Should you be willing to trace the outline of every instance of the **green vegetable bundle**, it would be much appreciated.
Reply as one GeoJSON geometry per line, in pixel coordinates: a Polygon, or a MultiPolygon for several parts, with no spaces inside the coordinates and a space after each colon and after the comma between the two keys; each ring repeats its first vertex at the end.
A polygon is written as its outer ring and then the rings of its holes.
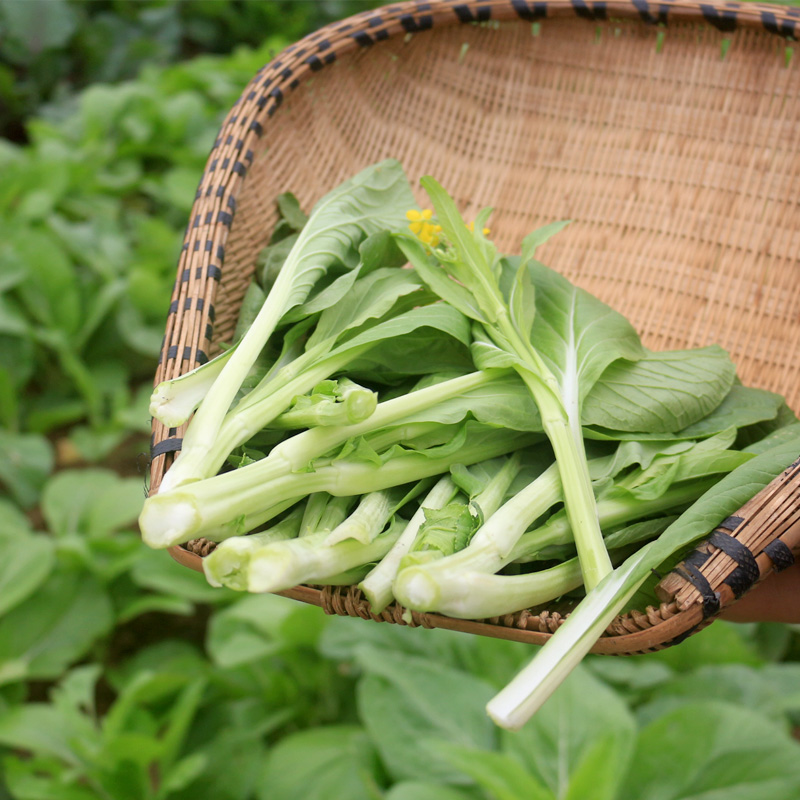
{"type": "Polygon", "coordinates": [[[281,217],[242,306],[236,342],[218,358],[155,390],[150,412],[170,427],[191,419],[180,454],[139,518],[145,542],[167,548],[199,537],[220,543],[203,562],[210,583],[255,592],[281,591],[299,584],[359,584],[375,613],[396,601],[406,608],[471,619],[497,616],[562,598],[584,599],[524,673],[489,704],[489,713],[501,726],[518,727],[528,718],[620,612],[653,594],[653,570],[668,568],[695,542],[766,484],[800,451],[800,425],[778,395],[738,384],[733,363],[720,347],[658,353],[647,350],[626,318],[534,259],[538,247],[565,225],[557,222],[525,237],[519,257],[500,254],[488,236],[489,208],[467,224],[444,189],[431,178],[422,178],[433,209],[418,210],[400,164],[387,160],[360,173],[319,201],[307,219],[290,194],[279,198],[281,217]]]}

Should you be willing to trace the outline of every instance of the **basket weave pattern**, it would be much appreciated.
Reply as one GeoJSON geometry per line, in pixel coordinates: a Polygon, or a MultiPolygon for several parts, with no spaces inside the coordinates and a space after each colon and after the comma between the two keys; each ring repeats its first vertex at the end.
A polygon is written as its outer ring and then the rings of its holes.
{"type": "MultiPolygon", "coordinates": [[[[276,220],[274,196],[288,188],[306,206],[365,165],[390,156],[401,159],[414,186],[421,174],[433,174],[448,188],[468,218],[486,203],[493,205],[492,237],[501,249],[512,249],[533,227],[564,217],[575,222],[547,246],[543,260],[626,315],[653,350],[719,344],[729,349],[744,383],[782,392],[796,411],[800,404],[800,67],[785,49],[800,23],[800,9],[758,5],[622,2],[441,1],[395,4],[328,26],[287,49],[255,76],[225,120],[202,177],[186,233],[156,381],[172,378],[205,361],[230,335],[257,257],[276,220]]],[[[679,570],[663,580],[664,604],[617,619],[598,646],[602,652],[637,652],[665,645],[699,627],[759,578],[788,563],[800,537],[797,464],[737,514],[679,570]]],[[[540,642],[558,625],[567,609],[547,608],[478,623],[412,614],[412,623],[540,642]]],[[[299,587],[288,594],[339,614],[372,617],[356,589],[299,587]]],[[[155,492],[183,433],[154,423],[151,486],[155,492]]],[[[204,542],[172,553],[178,559],[198,569],[204,542]]],[[[391,607],[380,619],[401,623],[401,610],[391,607]]]]}

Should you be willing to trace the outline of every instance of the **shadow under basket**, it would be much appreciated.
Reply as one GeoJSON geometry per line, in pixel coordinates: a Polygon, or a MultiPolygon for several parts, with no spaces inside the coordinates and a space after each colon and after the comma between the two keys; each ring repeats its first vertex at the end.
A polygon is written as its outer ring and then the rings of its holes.
{"type": "MultiPolygon", "coordinates": [[[[424,173],[437,176],[469,219],[483,205],[493,205],[492,237],[501,249],[514,249],[529,230],[560,218],[574,223],[547,245],[544,261],[627,316],[654,350],[721,344],[730,352],[743,383],[780,392],[796,412],[800,407],[800,56],[792,42],[800,26],[800,8],[739,4],[503,0],[400,2],[329,25],[283,51],[254,77],[225,119],[202,176],[180,259],[156,382],[177,377],[203,362],[231,337],[240,302],[277,218],[274,200],[281,191],[294,191],[304,208],[365,166],[391,156],[402,161],[413,187],[424,173]]],[[[593,651],[630,655],[669,646],[699,629],[766,575],[790,565],[800,545],[800,460],[726,521],[659,585],[662,604],[618,616],[593,651]]],[[[415,612],[407,623],[396,605],[375,617],[356,587],[299,587],[283,593],[336,614],[455,630],[542,644],[562,622],[567,608],[531,609],[491,620],[466,621],[415,612]]],[[[154,422],[150,492],[156,492],[184,433],[154,422]]],[[[211,543],[199,540],[170,551],[179,562],[198,571],[211,543]]]]}

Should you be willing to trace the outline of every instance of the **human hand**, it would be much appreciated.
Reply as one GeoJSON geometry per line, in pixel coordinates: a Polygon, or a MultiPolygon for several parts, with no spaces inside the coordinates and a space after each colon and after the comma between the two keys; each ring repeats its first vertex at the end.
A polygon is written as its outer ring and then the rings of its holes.
{"type": "Polygon", "coordinates": [[[721,619],[734,622],[777,622],[791,624],[800,624],[800,562],[782,571],[769,576],[733,604],[720,615],[721,619]]]}

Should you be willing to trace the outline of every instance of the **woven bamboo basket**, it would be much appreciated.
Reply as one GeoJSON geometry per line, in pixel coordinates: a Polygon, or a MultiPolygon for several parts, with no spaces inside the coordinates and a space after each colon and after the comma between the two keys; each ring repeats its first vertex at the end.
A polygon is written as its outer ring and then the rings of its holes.
{"type": "MultiPolygon", "coordinates": [[[[316,199],[363,167],[389,156],[401,160],[414,186],[422,174],[433,174],[449,189],[467,217],[484,205],[493,205],[492,235],[501,249],[512,249],[529,230],[555,219],[570,218],[574,223],[548,245],[544,261],[628,316],[652,350],[720,344],[730,351],[744,383],[784,393],[794,411],[800,410],[800,60],[790,46],[800,25],[800,8],[737,3],[558,0],[431,0],[397,3],[329,25],[283,51],[254,77],[225,119],[200,182],[179,262],[156,382],[175,377],[202,363],[230,338],[242,296],[277,217],[273,199],[288,188],[309,208],[316,199]]],[[[662,604],[618,617],[595,647],[597,653],[632,654],[672,645],[707,624],[755,583],[792,563],[800,544],[800,460],[715,531],[661,586],[662,604]]],[[[299,587],[283,594],[335,613],[404,624],[442,627],[541,645],[564,619],[565,609],[529,609],[501,618],[471,622],[415,612],[406,623],[396,605],[375,617],[355,587],[299,587]]],[[[151,490],[155,493],[180,444],[183,431],[153,424],[151,490]]],[[[211,543],[199,540],[170,551],[179,562],[198,571],[211,543]]]]}

